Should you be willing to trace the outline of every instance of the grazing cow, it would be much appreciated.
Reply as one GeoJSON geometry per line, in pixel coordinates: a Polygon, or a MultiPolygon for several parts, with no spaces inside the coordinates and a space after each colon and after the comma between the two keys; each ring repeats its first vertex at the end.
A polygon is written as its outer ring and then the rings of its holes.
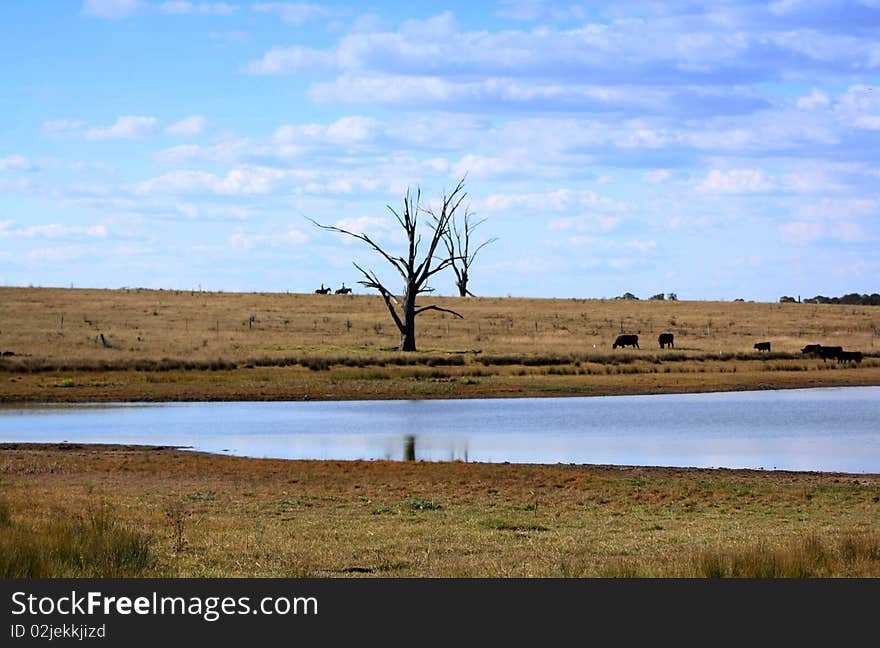
{"type": "Polygon", "coordinates": [[[840,346],[822,346],[820,351],[820,355],[825,363],[828,359],[835,359],[839,357],[842,352],[843,354],[843,348],[840,346]]]}
{"type": "Polygon", "coordinates": [[[755,343],[754,348],[755,350],[762,351],[771,352],[771,342],[766,341],[764,342],[755,343]]]}
{"type": "Polygon", "coordinates": [[[658,338],[659,345],[661,349],[668,347],[670,348],[674,348],[674,335],[671,333],[661,333],[658,338]]]}
{"type": "Polygon", "coordinates": [[[808,344],[800,350],[803,355],[821,355],[822,345],[818,344],[808,344]]]}
{"type": "Polygon", "coordinates": [[[2,354],[2,356],[6,357],[13,356],[16,354],[12,351],[3,351],[2,354]]]}
{"type": "Polygon", "coordinates": [[[638,335],[619,335],[613,344],[612,348],[615,349],[619,347],[623,347],[630,346],[637,349],[639,348],[638,341],[638,335]]]}
{"type": "Polygon", "coordinates": [[[315,294],[329,294],[332,288],[328,287],[324,287],[322,282],[321,287],[321,288],[315,290],[315,294]]]}
{"type": "Polygon", "coordinates": [[[348,294],[352,292],[352,288],[346,287],[345,286],[343,281],[342,287],[336,290],[334,294],[348,294]]]}
{"type": "Polygon", "coordinates": [[[862,360],[863,356],[862,352],[858,351],[842,351],[837,355],[837,360],[838,364],[843,363],[853,362],[858,365],[862,360]]]}

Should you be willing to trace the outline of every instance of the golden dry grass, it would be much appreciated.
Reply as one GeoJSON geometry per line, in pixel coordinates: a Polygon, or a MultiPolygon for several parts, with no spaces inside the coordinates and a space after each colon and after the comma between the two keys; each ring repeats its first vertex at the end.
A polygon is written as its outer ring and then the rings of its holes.
{"type": "MultiPolygon", "coordinates": [[[[141,448],[10,445],[0,448],[0,534],[12,544],[44,534],[58,520],[79,520],[85,511],[108,506],[122,530],[151,538],[150,574],[179,576],[743,576],[880,576],[880,476],[654,468],[529,466],[449,463],[329,462],[256,460],[141,448]]],[[[396,353],[397,338],[379,297],[0,288],[0,350],[16,352],[0,361],[0,402],[33,401],[492,397],[676,392],[880,383],[880,308],[835,305],[511,299],[440,299],[440,304],[463,312],[465,320],[430,312],[419,319],[419,354],[396,353]],[[798,349],[809,343],[836,344],[868,354],[859,367],[800,357],[798,349]],[[612,350],[609,346],[621,329],[642,335],[642,350],[612,350]],[[656,336],[665,330],[677,334],[674,352],[656,349],[656,336]],[[773,342],[774,354],[757,354],[751,345],[767,339],[773,342]]]]}
{"type": "Polygon", "coordinates": [[[17,354],[0,360],[0,401],[251,399],[344,398],[406,398],[615,394],[785,387],[880,384],[880,308],[867,306],[750,303],[492,298],[439,298],[435,302],[463,313],[461,320],[439,312],[427,312],[418,319],[418,354],[405,355],[394,351],[399,339],[380,297],[367,295],[237,294],[178,291],[0,288],[0,350],[17,354]],[[814,342],[864,351],[866,358],[858,367],[801,357],[798,350],[814,342]],[[620,330],[641,335],[641,350],[610,348],[620,330]],[[659,350],[656,336],[668,330],[676,335],[675,350],[659,350]],[[773,355],[758,354],[752,344],[768,339],[773,345],[773,355]]]}
{"type": "MultiPolygon", "coordinates": [[[[209,360],[220,358],[243,361],[250,357],[300,351],[372,352],[393,347],[400,341],[379,295],[327,295],[169,291],[0,288],[0,346],[23,353],[57,359],[94,359],[96,352],[103,352],[98,337],[101,332],[120,348],[113,351],[123,358],[189,357],[209,360]]],[[[457,351],[479,350],[485,353],[546,354],[580,352],[611,352],[610,345],[621,330],[642,334],[643,349],[657,350],[656,336],[663,331],[676,333],[676,350],[706,353],[752,352],[753,342],[771,340],[775,351],[797,352],[806,343],[838,344],[872,353],[880,347],[880,308],[867,306],[717,302],[593,300],[587,299],[437,298],[436,304],[459,311],[465,319],[431,311],[419,316],[418,341],[420,350],[457,351]]]]}
{"type": "Polygon", "coordinates": [[[0,500],[6,500],[10,527],[41,527],[97,506],[107,507],[121,526],[153,539],[154,574],[177,576],[339,577],[362,576],[409,577],[805,576],[812,577],[880,577],[880,476],[733,470],[591,466],[547,466],[490,464],[257,460],[142,447],[7,444],[0,447],[0,500]]]}

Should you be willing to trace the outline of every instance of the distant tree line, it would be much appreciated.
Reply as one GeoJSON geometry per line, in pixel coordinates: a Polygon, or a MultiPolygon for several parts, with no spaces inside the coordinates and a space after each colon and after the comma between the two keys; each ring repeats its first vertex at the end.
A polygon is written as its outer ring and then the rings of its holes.
{"type": "Polygon", "coordinates": [[[869,305],[874,306],[880,306],[880,294],[876,293],[870,294],[849,293],[839,297],[829,297],[820,295],[810,298],[806,298],[802,299],[789,296],[782,296],[779,301],[781,303],[798,303],[821,304],[869,305]]]}
{"type": "MultiPolygon", "coordinates": [[[[676,293],[669,293],[666,295],[663,293],[659,293],[650,297],[649,300],[662,300],[677,301],[678,299],[676,293]]],[[[639,297],[630,292],[627,292],[622,295],[614,298],[620,300],[639,300],[639,297]]]]}

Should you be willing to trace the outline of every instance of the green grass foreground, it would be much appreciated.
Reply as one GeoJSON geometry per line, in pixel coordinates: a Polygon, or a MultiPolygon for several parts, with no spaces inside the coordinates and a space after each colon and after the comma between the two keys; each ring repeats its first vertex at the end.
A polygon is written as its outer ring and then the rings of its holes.
{"type": "Polygon", "coordinates": [[[152,538],[146,533],[125,528],[106,507],[92,508],[79,515],[70,515],[41,524],[29,524],[22,519],[13,520],[8,502],[0,499],[0,578],[123,578],[149,575],[153,568],[152,538]]]}
{"type": "Polygon", "coordinates": [[[686,577],[831,578],[880,576],[880,475],[743,470],[556,465],[521,465],[448,462],[326,461],[258,460],[137,446],[7,444],[0,446],[0,573],[7,577],[117,576],[126,577],[686,577]]]}

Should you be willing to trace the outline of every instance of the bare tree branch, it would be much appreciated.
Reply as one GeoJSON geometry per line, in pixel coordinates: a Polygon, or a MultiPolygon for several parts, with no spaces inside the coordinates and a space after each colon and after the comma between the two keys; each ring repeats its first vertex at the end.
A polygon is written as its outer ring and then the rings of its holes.
{"type": "Polygon", "coordinates": [[[468,287],[470,269],[478,253],[486,246],[498,240],[497,238],[491,238],[478,245],[476,249],[470,252],[473,230],[487,219],[483,219],[474,222],[470,219],[473,215],[469,210],[465,209],[462,224],[458,223],[456,217],[452,219],[445,231],[443,239],[448,253],[447,257],[456,276],[456,283],[461,297],[474,296],[468,287]]]}
{"type": "Polygon", "coordinates": [[[383,286],[374,273],[368,272],[355,263],[355,266],[368,280],[358,282],[366,287],[375,289],[379,291],[383,298],[395,324],[402,333],[405,328],[404,324],[401,320],[396,310],[395,306],[399,304],[395,296],[383,286]]]}
{"type": "Polygon", "coordinates": [[[467,257],[458,258],[451,252],[447,255],[437,254],[438,248],[449,234],[450,223],[454,223],[454,215],[466,196],[463,177],[450,194],[443,193],[441,210],[438,215],[420,205],[421,191],[418,187],[414,193],[409,190],[405,193],[403,209],[398,211],[387,205],[407,237],[407,253],[396,257],[381,247],[366,233],[359,234],[340,227],[320,224],[312,219],[307,219],[322,229],[346,235],[364,242],[394,267],[404,280],[403,292],[399,298],[387,288],[373,271],[354,264],[364,277],[359,283],[380,293],[401,335],[400,349],[404,351],[416,351],[415,336],[415,316],[430,310],[450,313],[459,318],[463,317],[460,313],[435,305],[417,306],[416,297],[435,291],[427,285],[428,279],[459,261],[465,264],[467,257]],[[428,231],[419,232],[419,213],[429,214],[431,218],[422,228],[428,231]],[[420,254],[424,242],[424,255],[420,254]]]}
{"type": "Polygon", "coordinates": [[[434,305],[430,305],[417,309],[415,312],[417,315],[423,312],[430,310],[434,310],[449,313],[459,318],[463,319],[463,316],[457,312],[450,309],[444,308],[434,305]]]}
{"type": "Polygon", "coordinates": [[[360,240],[365,242],[389,261],[397,270],[404,279],[406,279],[406,273],[404,267],[406,262],[402,257],[394,258],[389,255],[383,250],[366,234],[359,234],[334,226],[320,224],[312,219],[307,219],[320,228],[325,230],[337,232],[360,240]]]}

